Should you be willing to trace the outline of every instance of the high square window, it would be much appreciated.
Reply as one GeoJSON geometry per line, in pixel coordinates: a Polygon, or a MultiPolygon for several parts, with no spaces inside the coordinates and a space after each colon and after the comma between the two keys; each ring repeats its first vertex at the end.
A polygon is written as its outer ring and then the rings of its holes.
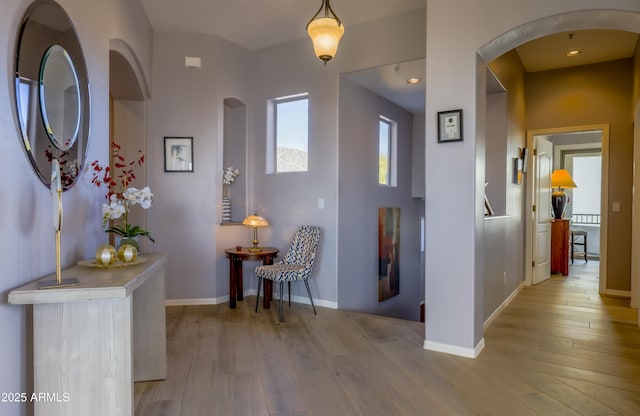
{"type": "Polygon", "coordinates": [[[380,115],[379,121],[378,156],[378,182],[380,185],[393,186],[397,186],[396,172],[397,130],[397,123],[390,119],[380,115]]]}
{"type": "Polygon", "coordinates": [[[267,156],[267,173],[300,172],[308,171],[308,93],[270,100],[268,104],[268,118],[269,128],[267,156]]]}

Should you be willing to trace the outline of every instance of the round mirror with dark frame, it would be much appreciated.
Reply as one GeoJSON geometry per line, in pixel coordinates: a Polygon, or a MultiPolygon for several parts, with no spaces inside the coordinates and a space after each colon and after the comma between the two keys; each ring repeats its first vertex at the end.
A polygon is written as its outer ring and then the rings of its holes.
{"type": "Polygon", "coordinates": [[[61,182],[64,190],[71,188],[76,182],[84,164],[89,135],[90,106],[89,87],[86,65],[80,43],[70,18],[61,6],[51,0],[38,0],[29,7],[24,15],[17,41],[15,59],[15,109],[25,150],[37,175],[45,185],[50,186],[50,176],[53,158],[59,161],[61,182]]]}

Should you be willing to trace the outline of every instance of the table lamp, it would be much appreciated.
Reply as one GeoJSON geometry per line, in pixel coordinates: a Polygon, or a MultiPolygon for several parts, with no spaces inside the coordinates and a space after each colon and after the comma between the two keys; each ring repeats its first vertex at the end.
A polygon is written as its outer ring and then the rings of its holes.
{"type": "Polygon", "coordinates": [[[555,219],[562,219],[567,201],[567,194],[561,189],[566,188],[576,188],[577,186],[568,171],[564,169],[558,169],[553,171],[551,178],[551,187],[558,187],[558,191],[552,192],[551,201],[555,219]]]}
{"type": "Polygon", "coordinates": [[[248,216],[243,220],[242,224],[253,227],[253,246],[249,248],[249,252],[261,252],[262,248],[258,247],[259,242],[258,239],[258,233],[257,231],[258,227],[264,227],[269,225],[268,221],[264,218],[260,216],[256,211],[254,214],[248,216]]]}

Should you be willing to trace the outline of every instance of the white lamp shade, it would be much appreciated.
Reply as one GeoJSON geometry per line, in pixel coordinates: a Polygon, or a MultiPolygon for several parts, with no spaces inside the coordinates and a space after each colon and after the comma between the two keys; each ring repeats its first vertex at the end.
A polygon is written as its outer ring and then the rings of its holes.
{"type": "Polygon", "coordinates": [[[337,19],[330,17],[323,17],[312,20],[307,27],[307,31],[313,43],[314,50],[317,57],[326,62],[334,57],[337,51],[339,42],[344,33],[344,27],[337,19]]]}
{"type": "Polygon", "coordinates": [[[269,225],[269,224],[267,220],[256,213],[250,215],[243,220],[242,224],[254,227],[264,227],[269,225]]]}

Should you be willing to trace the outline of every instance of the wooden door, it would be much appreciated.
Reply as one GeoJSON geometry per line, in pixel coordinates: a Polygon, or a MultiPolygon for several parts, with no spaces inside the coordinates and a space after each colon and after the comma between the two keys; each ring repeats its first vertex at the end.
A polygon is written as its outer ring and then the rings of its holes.
{"type": "Polygon", "coordinates": [[[551,260],[551,183],[553,144],[548,140],[541,137],[534,137],[534,198],[535,208],[533,218],[533,242],[532,247],[533,251],[532,255],[533,263],[532,284],[536,284],[550,278],[551,260]]]}

